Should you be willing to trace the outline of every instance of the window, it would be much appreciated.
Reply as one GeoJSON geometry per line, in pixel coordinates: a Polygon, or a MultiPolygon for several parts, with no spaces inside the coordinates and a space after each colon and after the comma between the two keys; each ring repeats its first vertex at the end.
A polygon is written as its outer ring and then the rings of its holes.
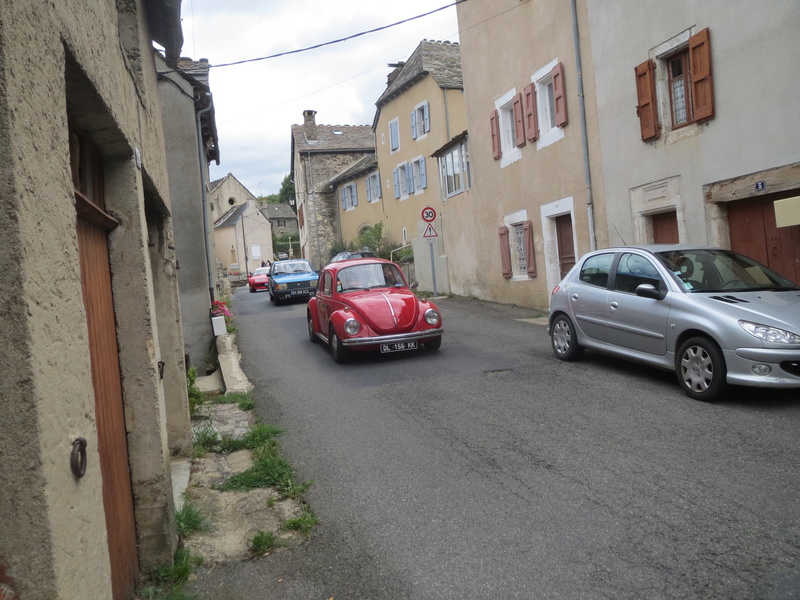
{"type": "Polygon", "coordinates": [[[425,157],[420,157],[412,162],[413,174],[413,189],[419,192],[427,188],[427,178],[425,157]]]}
{"type": "Polygon", "coordinates": [[[399,150],[400,146],[399,133],[399,120],[395,119],[389,122],[390,144],[390,151],[393,153],[399,150]]]}
{"type": "Polygon", "coordinates": [[[351,183],[344,186],[340,189],[341,210],[351,210],[356,207],[358,203],[357,196],[357,189],[355,183],[351,183]]]}
{"type": "Polygon", "coordinates": [[[528,140],[539,140],[539,147],[547,145],[563,137],[562,128],[568,124],[563,63],[554,60],[533,75],[531,86],[525,88],[523,94],[526,129],[528,140]]]}
{"type": "Polygon", "coordinates": [[[644,142],[657,138],[661,131],[661,121],[666,122],[673,129],[714,117],[714,101],[709,28],[707,28],[694,35],[682,34],[653,50],[654,57],[642,63],[635,68],[637,99],[637,115],[640,120],[641,137],[644,142]],[[659,102],[660,94],[663,101],[659,102]]]}
{"type": "Polygon", "coordinates": [[[495,107],[490,116],[490,125],[493,155],[495,160],[500,160],[503,167],[521,158],[520,146],[525,145],[525,138],[523,121],[524,115],[522,104],[522,94],[517,94],[516,90],[512,89],[495,102],[495,107]]]}
{"type": "Polygon", "coordinates": [[[471,187],[468,146],[466,138],[461,143],[454,147],[445,154],[439,158],[442,187],[447,197],[460,193],[471,187]]]}
{"type": "Polygon", "coordinates": [[[379,201],[381,197],[381,184],[378,170],[368,175],[366,180],[367,200],[370,203],[379,201]]]}
{"type": "Polygon", "coordinates": [[[508,279],[512,278],[527,278],[536,276],[536,270],[532,223],[528,220],[501,227],[499,231],[501,256],[501,268],[503,276],[508,279]]]}
{"type": "Polygon", "coordinates": [[[406,163],[403,163],[393,170],[393,174],[395,198],[402,198],[414,193],[414,179],[412,166],[406,163]]]}
{"type": "Polygon", "coordinates": [[[625,253],[621,257],[616,270],[614,285],[614,290],[629,293],[635,293],[636,289],[639,285],[646,284],[652,285],[657,290],[663,289],[663,284],[655,266],[645,258],[631,253],[625,253]]]}
{"type": "Polygon", "coordinates": [[[604,254],[596,255],[589,258],[583,263],[580,273],[580,280],[584,283],[595,286],[605,288],[607,287],[611,267],[614,257],[614,253],[606,253],[604,254]]]}
{"type": "Polygon", "coordinates": [[[427,102],[424,102],[416,107],[411,114],[411,131],[413,139],[418,139],[424,137],[430,130],[430,123],[429,106],[427,102]]]}

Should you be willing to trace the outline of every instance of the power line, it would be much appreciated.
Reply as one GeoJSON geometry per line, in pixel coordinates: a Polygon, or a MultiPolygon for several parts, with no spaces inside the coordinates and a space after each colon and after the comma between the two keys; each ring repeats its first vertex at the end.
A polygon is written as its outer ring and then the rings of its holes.
{"type": "Polygon", "coordinates": [[[457,0],[452,3],[422,14],[418,15],[387,25],[358,33],[342,38],[299,49],[279,53],[267,56],[213,65],[209,65],[209,68],[218,68],[272,59],[280,57],[309,51],[335,44],[340,43],[366,35],[384,30],[418,19],[425,17],[467,1],[468,0],[457,0]]]}

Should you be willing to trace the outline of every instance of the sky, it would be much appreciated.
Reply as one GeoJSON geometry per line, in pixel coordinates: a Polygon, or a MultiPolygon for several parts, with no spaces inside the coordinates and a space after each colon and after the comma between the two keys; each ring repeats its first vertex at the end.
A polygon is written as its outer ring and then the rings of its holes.
{"type": "Polygon", "coordinates": [[[423,39],[458,42],[458,28],[454,0],[406,0],[399,2],[372,0],[182,0],[183,56],[198,60],[205,57],[212,66],[210,74],[220,152],[220,164],[210,163],[212,181],[231,173],[255,196],[276,194],[290,169],[291,125],[303,123],[303,110],[315,110],[317,125],[372,125],[376,101],[385,89],[390,63],[406,60],[423,39]],[[410,19],[443,7],[449,7],[399,25],[311,50],[263,60],[256,59],[316,46],[410,19]],[[221,66],[238,61],[252,61],[230,66],[221,66]]]}

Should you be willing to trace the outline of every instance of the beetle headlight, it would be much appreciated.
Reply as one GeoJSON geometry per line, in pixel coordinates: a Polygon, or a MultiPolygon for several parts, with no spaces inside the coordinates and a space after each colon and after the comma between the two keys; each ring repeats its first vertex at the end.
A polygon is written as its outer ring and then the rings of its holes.
{"type": "Polygon", "coordinates": [[[796,334],[792,332],[769,326],[746,321],[739,321],[739,325],[748,333],[753,336],[766,342],[772,343],[793,344],[800,344],[800,335],[796,334]]]}
{"type": "Polygon", "coordinates": [[[437,325],[440,321],[440,315],[438,311],[432,308],[430,308],[425,311],[424,316],[425,321],[430,325],[437,325]]]}
{"type": "Polygon", "coordinates": [[[351,318],[344,322],[344,329],[347,334],[352,336],[357,334],[361,329],[361,324],[355,319],[351,318]]]}

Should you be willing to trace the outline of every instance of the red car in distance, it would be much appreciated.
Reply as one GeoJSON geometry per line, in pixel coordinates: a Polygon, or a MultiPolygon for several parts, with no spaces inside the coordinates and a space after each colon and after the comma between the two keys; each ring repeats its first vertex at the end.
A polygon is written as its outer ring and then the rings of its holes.
{"type": "Polygon", "coordinates": [[[261,267],[254,270],[248,277],[249,291],[252,293],[268,290],[269,275],[270,269],[269,267],[261,267]]]}
{"type": "Polygon", "coordinates": [[[430,351],[438,350],[441,344],[443,329],[442,317],[436,305],[427,299],[419,299],[409,287],[401,271],[395,263],[380,258],[363,258],[330,263],[320,271],[316,295],[309,301],[307,311],[308,336],[312,344],[322,340],[330,347],[334,360],[338,363],[346,361],[353,352],[364,351],[391,353],[416,350],[422,347],[430,351]]]}

